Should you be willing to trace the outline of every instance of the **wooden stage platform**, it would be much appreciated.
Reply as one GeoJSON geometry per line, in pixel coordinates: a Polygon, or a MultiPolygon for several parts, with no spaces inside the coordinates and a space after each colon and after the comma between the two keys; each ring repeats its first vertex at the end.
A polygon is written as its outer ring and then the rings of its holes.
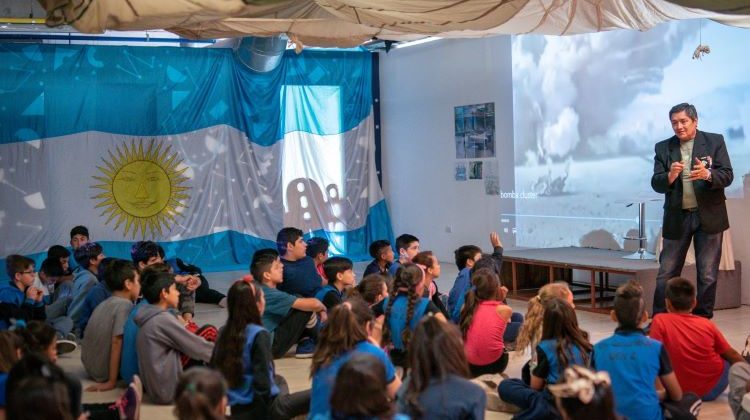
{"type": "MultiPolygon", "coordinates": [[[[557,248],[505,250],[503,259],[502,278],[503,283],[510,291],[509,297],[526,300],[536,295],[538,289],[549,282],[562,280],[570,283],[573,291],[577,309],[598,312],[606,312],[610,310],[616,287],[632,278],[639,281],[644,289],[644,300],[647,309],[651,312],[656,276],[660,265],[654,260],[633,260],[621,258],[631,252],[575,247],[557,248]]],[[[735,271],[719,271],[715,309],[740,307],[741,265],[737,260],[735,271]]],[[[695,282],[696,274],[695,265],[684,267],[683,276],[695,282]]]]}

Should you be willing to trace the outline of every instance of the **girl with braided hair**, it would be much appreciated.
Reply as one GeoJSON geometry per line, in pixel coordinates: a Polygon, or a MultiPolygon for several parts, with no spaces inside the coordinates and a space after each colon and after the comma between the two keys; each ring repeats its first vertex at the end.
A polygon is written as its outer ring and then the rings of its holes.
{"type": "Polygon", "coordinates": [[[393,283],[393,295],[385,299],[373,309],[376,316],[384,313],[385,317],[383,328],[383,344],[390,349],[390,358],[396,366],[407,367],[406,353],[412,332],[423,317],[431,314],[441,321],[445,322],[446,318],[430,299],[423,297],[425,288],[424,280],[425,272],[419,265],[411,263],[404,263],[397,271],[393,283]]]}

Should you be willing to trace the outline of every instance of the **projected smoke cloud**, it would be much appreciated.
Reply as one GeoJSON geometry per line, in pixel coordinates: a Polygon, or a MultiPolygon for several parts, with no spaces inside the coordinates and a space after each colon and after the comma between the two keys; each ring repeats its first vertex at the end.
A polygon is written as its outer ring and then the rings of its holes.
{"type": "Polygon", "coordinates": [[[503,219],[516,227],[516,245],[529,247],[592,246],[618,249],[623,246],[623,237],[636,229],[637,207],[625,207],[629,201],[650,200],[647,206],[647,233],[650,244],[660,231],[663,198],[650,189],[654,144],[673,135],[668,119],[668,109],[679,102],[695,103],[699,114],[699,129],[724,134],[734,169],[735,181],[726,193],[731,199],[743,198],[743,177],[750,169],[750,65],[747,46],[750,42],[750,31],[723,26],[712,22],[684,21],[662,25],[648,32],[621,31],[569,37],[517,36],[512,40],[513,58],[515,192],[531,199],[516,199],[515,214],[504,214],[503,219]],[[711,47],[711,53],[700,60],[692,60],[692,54],[701,41],[711,47]]]}

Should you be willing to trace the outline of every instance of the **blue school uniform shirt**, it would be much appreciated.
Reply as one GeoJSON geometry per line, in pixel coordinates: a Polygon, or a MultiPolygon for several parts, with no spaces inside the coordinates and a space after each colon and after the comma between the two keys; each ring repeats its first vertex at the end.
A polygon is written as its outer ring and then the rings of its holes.
{"type": "MultiPolygon", "coordinates": [[[[401,338],[401,334],[407,326],[408,297],[405,295],[398,295],[394,301],[388,316],[388,324],[390,331],[391,340],[395,349],[405,351],[406,349],[401,338]]],[[[409,321],[408,328],[413,331],[424,316],[427,309],[431,301],[427,298],[420,298],[415,305],[412,317],[409,321]]],[[[388,308],[390,298],[386,298],[383,302],[383,307],[388,308]]]]}
{"type": "Polygon", "coordinates": [[[663,418],[663,413],[655,387],[655,379],[660,376],[666,375],[672,372],[672,367],[667,353],[662,343],[646,336],[642,330],[618,328],[613,336],[599,342],[594,346],[592,364],[595,369],[607,371],[611,378],[616,413],[631,420],[659,420],[663,418]]]}
{"type": "Polygon", "coordinates": [[[6,386],[8,377],[8,373],[4,372],[0,373],[0,408],[4,408],[6,405],[6,386]]]}
{"type": "Polygon", "coordinates": [[[391,277],[395,277],[397,270],[402,266],[399,260],[395,260],[391,265],[388,270],[388,272],[391,277]]]}
{"type": "Polygon", "coordinates": [[[123,339],[120,364],[120,376],[127,383],[132,382],[133,376],[139,373],[138,360],[138,355],[136,349],[136,340],[139,329],[134,320],[135,316],[142,307],[149,303],[143,298],[131,311],[126,321],[123,332],[123,339]]]}
{"type": "Polygon", "coordinates": [[[290,294],[305,297],[313,297],[317,291],[321,288],[322,280],[318,272],[313,259],[307,256],[297,261],[288,261],[282,258],[281,261],[284,267],[283,276],[283,282],[276,287],[280,290],[290,294]]]}
{"type": "Polygon", "coordinates": [[[577,365],[586,366],[587,364],[584,360],[582,351],[575,345],[570,346],[568,352],[568,364],[563,366],[557,355],[557,340],[553,339],[547,339],[540,342],[537,346],[537,364],[531,373],[537,377],[545,379],[547,385],[556,384],[561,376],[565,368],[572,365],[577,365]]]}
{"type": "MultiPolygon", "coordinates": [[[[242,373],[243,382],[241,387],[229,389],[227,394],[228,400],[230,406],[241,405],[248,405],[254,402],[255,394],[255,390],[253,387],[254,376],[253,369],[253,364],[251,358],[253,345],[256,338],[259,333],[266,330],[261,326],[254,324],[248,324],[245,330],[245,334],[246,338],[242,357],[243,375],[242,373]]],[[[273,364],[271,360],[268,367],[268,374],[270,378],[271,388],[270,396],[274,397],[278,395],[280,391],[274,380],[275,373],[273,364]]]]}
{"type": "Polygon", "coordinates": [[[334,286],[329,284],[323,287],[316,293],[314,297],[325,305],[327,310],[329,311],[335,306],[339,304],[343,299],[343,291],[341,291],[334,286]],[[326,298],[329,294],[333,294],[334,297],[328,299],[326,298]]]}
{"type": "MultiPolygon", "coordinates": [[[[470,280],[471,268],[466,267],[460,271],[449,293],[448,302],[448,309],[452,315],[457,305],[459,299],[463,300],[463,296],[469,289],[471,285],[470,280]]],[[[460,306],[458,306],[458,310],[460,311],[460,306]]]]}
{"type": "Polygon", "coordinates": [[[390,384],[395,378],[395,368],[388,357],[383,350],[367,341],[362,341],[354,346],[351,350],[341,355],[334,359],[326,365],[318,369],[313,376],[310,409],[307,419],[316,420],[330,419],[330,398],[335,382],[336,377],[341,367],[355,354],[362,353],[373,355],[384,364],[386,373],[386,383],[390,384]]]}

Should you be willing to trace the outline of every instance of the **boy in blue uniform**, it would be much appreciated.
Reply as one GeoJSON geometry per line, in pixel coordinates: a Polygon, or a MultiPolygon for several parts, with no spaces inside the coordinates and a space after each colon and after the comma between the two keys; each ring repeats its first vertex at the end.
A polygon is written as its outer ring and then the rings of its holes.
{"type": "Polygon", "coordinates": [[[356,278],[353,269],[353,264],[351,260],[347,258],[338,256],[330,258],[323,263],[323,268],[328,284],[319,290],[315,297],[325,305],[328,311],[343,301],[345,289],[354,286],[356,278]]]}
{"type": "Polygon", "coordinates": [[[307,244],[303,237],[303,232],[297,228],[289,227],[285,227],[278,232],[277,237],[277,249],[283,265],[283,281],[279,286],[279,290],[283,291],[289,294],[304,297],[314,297],[317,292],[322,286],[322,279],[316,268],[314,260],[306,254],[307,244]]]}
{"type": "Polygon", "coordinates": [[[617,414],[632,420],[662,420],[666,410],[672,418],[690,418],[692,409],[697,415],[700,399],[694,394],[683,394],[666,351],[661,343],[646,336],[640,326],[649,318],[642,297],[642,289],[637,282],[631,281],[617,289],[611,318],[619,324],[613,336],[601,341],[594,346],[593,355],[593,365],[596,369],[608,372],[611,378],[617,414]],[[658,378],[662,386],[654,386],[658,378]]]}

